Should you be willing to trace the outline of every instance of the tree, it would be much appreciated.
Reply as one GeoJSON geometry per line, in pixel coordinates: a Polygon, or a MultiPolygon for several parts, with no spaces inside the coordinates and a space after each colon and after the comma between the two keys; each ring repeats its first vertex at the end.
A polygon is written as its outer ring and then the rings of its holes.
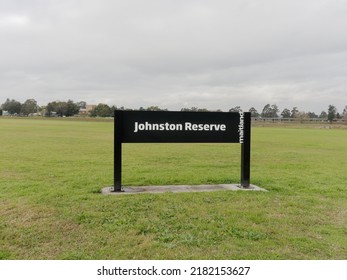
{"type": "Polygon", "coordinates": [[[332,123],[334,119],[335,119],[337,114],[337,110],[335,106],[334,105],[330,105],[329,104],[327,117],[329,122],[332,123]]]}
{"type": "Polygon", "coordinates": [[[21,106],[22,106],[20,102],[13,99],[11,100],[7,98],[6,102],[3,105],[2,103],[2,108],[4,111],[8,111],[8,113],[12,115],[15,114],[20,114],[21,110],[21,106]]]}
{"type": "Polygon", "coordinates": [[[181,108],[181,110],[179,111],[186,112],[196,111],[199,109],[196,107],[193,107],[189,108],[181,108]]]}
{"type": "Polygon", "coordinates": [[[66,102],[58,101],[59,102],[55,102],[55,110],[57,114],[57,115],[61,117],[66,116],[68,109],[68,107],[66,102]]]}
{"type": "Polygon", "coordinates": [[[160,107],[156,106],[151,106],[149,107],[145,110],[150,111],[167,111],[167,109],[161,109],[160,107]]]}
{"type": "Polygon", "coordinates": [[[308,118],[318,118],[318,114],[317,116],[314,112],[308,112],[307,114],[308,118]]]}
{"type": "Polygon", "coordinates": [[[229,112],[239,112],[237,113],[242,112],[242,110],[240,106],[235,106],[237,107],[234,107],[230,109],[229,108],[229,112]]]}
{"type": "Polygon", "coordinates": [[[303,111],[295,113],[295,119],[297,119],[301,122],[299,123],[304,123],[304,121],[308,119],[308,115],[303,111]]]}
{"type": "Polygon", "coordinates": [[[271,104],[266,104],[268,105],[265,105],[261,114],[262,117],[265,118],[277,118],[279,110],[276,104],[270,105],[271,104]]]}
{"type": "Polygon", "coordinates": [[[278,114],[279,110],[277,105],[275,104],[274,103],[271,107],[272,115],[272,117],[277,118],[278,116],[278,114]]]}
{"type": "MultiPolygon", "coordinates": [[[[190,108],[181,108],[181,111],[184,112],[208,112],[209,110],[205,108],[192,107],[190,108]]],[[[166,108],[165,110],[167,110],[166,108]]]]}
{"type": "Polygon", "coordinates": [[[91,111],[90,115],[93,117],[111,117],[113,113],[111,109],[107,104],[100,103],[91,111]]]}
{"type": "Polygon", "coordinates": [[[65,115],[65,116],[69,117],[67,116],[73,116],[79,113],[80,108],[78,103],[74,103],[72,100],[68,100],[68,102],[66,104],[67,109],[65,115]]]}
{"type": "Polygon", "coordinates": [[[199,107],[198,112],[208,112],[210,111],[206,108],[200,108],[199,107]]]}
{"type": "Polygon", "coordinates": [[[47,104],[47,110],[46,115],[48,116],[52,116],[53,113],[55,113],[59,116],[62,117],[66,115],[67,109],[67,103],[65,102],[58,101],[54,101],[47,104]]]}
{"type": "Polygon", "coordinates": [[[46,109],[46,113],[45,115],[49,117],[52,116],[53,112],[55,112],[56,102],[54,101],[55,102],[51,102],[47,104],[46,109]]]}
{"type": "Polygon", "coordinates": [[[344,122],[346,122],[347,124],[347,107],[346,105],[343,111],[343,118],[344,122]]]}
{"type": "Polygon", "coordinates": [[[345,117],[347,114],[347,105],[346,105],[343,111],[343,116],[345,117]]]}
{"type": "Polygon", "coordinates": [[[251,117],[255,118],[259,117],[260,114],[258,112],[254,107],[251,107],[249,110],[250,114],[251,112],[251,117]]]}
{"type": "Polygon", "coordinates": [[[67,117],[72,116],[73,116],[79,112],[80,108],[78,104],[79,103],[75,103],[71,100],[68,100],[68,102],[62,101],[56,101],[48,103],[46,109],[46,116],[51,116],[54,111],[58,116],[62,117],[65,116],[67,117]]]}
{"type": "Polygon", "coordinates": [[[193,110],[190,108],[181,108],[181,111],[185,112],[189,112],[193,110]]]}
{"type": "Polygon", "coordinates": [[[37,105],[37,101],[34,99],[28,99],[22,104],[21,109],[21,114],[25,115],[23,116],[28,116],[29,114],[36,113],[38,110],[39,106],[37,105]]]}
{"type": "Polygon", "coordinates": [[[328,115],[325,111],[322,111],[319,117],[321,119],[327,119],[328,115]]]}
{"type": "Polygon", "coordinates": [[[291,111],[287,108],[285,108],[282,112],[281,114],[282,118],[291,118],[291,111]]]}
{"type": "Polygon", "coordinates": [[[293,109],[291,111],[291,118],[295,118],[296,116],[297,113],[298,115],[299,111],[297,107],[293,107],[293,109]]]}
{"type": "Polygon", "coordinates": [[[87,103],[84,101],[80,101],[76,103],[80,109],[86,109],[86,107],[87,103]]]}
{"type": "Polygon", "coordinates": [[[263,109],[261,115],[263,118],[269,117],[270,113],[270,104],[266,104],[263,109]]]}

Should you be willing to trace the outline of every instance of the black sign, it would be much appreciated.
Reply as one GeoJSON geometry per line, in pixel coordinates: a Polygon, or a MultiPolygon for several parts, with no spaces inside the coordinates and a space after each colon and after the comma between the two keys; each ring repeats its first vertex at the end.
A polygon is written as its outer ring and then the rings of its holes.
{"type": "Polygon", "coordinates": [[[244,118],[244,114],[234,113],[204,112],[177,112],[155,111],[125,111],[116,113],[120,116],[122,114],[123,131],[122,136],[122,143],[147,143],[145,142],[158,143],[162,142],[171,143],[199,143],[203,142],[220,143],[238,143],[242,142],[243,128],[240,124],[244,118]]]}
{"type": "Polygon", "coordinates": [[[121,111],[115,110],[115,191],[121,191],[121,144],[124,143],[238,143],[242,144],[241,153],[241,184],[245,187],[249,187],[250,135],[250,113],[224,112],[179,112],[157,111],[121,111]]]}

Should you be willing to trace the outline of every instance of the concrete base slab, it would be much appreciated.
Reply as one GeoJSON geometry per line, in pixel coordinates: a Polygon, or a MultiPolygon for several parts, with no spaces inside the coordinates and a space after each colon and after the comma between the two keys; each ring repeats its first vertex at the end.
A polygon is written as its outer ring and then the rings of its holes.
{"type": "Polygon", "coordinates": [[[120,195],[125,194],[153,193],[164,193],[169,192],[173,193],[190,192],[209,192],[221,190],[238,191],[238,190],[245,191],[268,191],[255,185],[250,185],[250,187],[246,188],[241,187],[239,184],[216,184],[214,185],[176,185],[154,186],[128,186],[124,188],[122,192],[113,192],[113,186],[106,187],[102,189],[102,194],[120,195]]]}

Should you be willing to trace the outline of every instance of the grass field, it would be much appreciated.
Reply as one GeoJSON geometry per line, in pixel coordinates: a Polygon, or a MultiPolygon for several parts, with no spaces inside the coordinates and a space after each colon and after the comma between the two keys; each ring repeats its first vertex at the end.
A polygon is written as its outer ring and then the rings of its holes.
{"type": "MultiPolygon", "coordinates": [[[[105,196],[100,194],[101,187],[113,184],[113,123],[39,119],[0,119],[0,259],[347,259],[347,130],[297,127],[256,127],[252,128],[251,182],[270,192],[241,192],[219,191],[210,193],[152,194],[105,196]]],[[[125,144],[124,148],[123,183],[129,185],[198,184],[213,183],[238,183],[240,176],[240,146],[236,144],[125,144]]]]}

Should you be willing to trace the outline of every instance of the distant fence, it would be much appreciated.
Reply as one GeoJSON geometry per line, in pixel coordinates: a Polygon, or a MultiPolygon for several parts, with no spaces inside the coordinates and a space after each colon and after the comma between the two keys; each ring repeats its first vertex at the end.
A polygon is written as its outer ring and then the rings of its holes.
{"type": "MultiPolygon", "coordinates": [[[[325,123],[330,122],[326,119],[316,118],[263,118],[260,117],[256,118],[252,118],[252,122],[261,122],[284,123],[325,123]]],[[[334,119],[333,122],[336,123],[346,124],[347,122],[347,120],[345,119],[334,119]]]]}

